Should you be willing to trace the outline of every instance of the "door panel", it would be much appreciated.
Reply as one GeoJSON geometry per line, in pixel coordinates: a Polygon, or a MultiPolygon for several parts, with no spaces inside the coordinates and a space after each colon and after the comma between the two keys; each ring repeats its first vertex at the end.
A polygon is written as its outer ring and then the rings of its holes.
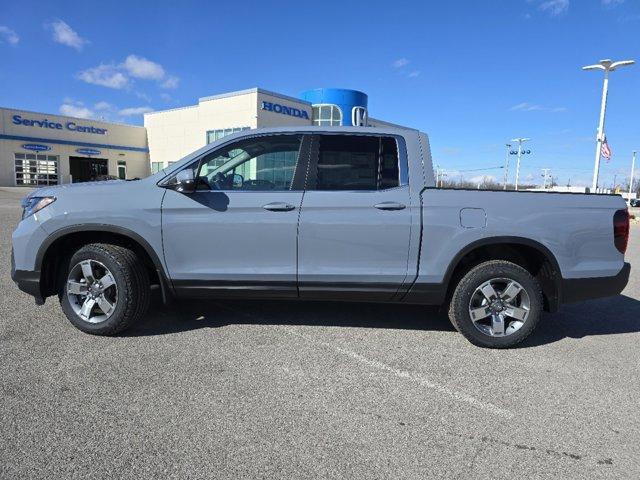
{"type": "Polygon", "coordinates": [[[335,297],[337,290],[344,299],[391,300],[407,277],[413,210],[411,204],[411,196],[405,169],[406,163],[401,167],[399,146],[395,138],[370,135],[327,135],[317,135],[314,141],[300,219],[298,243],[298,276],[300,296],[307,298],[335,297]]]}
{"type": "Polygon", "coordinates": [[[251,136],[230,142],[207,155],[195,166],[189,166],[196,172],[198,191],[191,193],[183,193],[169,189],[164,197],[162,211],[164,254],[170,277],[179,295],[216,296],[251,295],[285,297],[296,297],[297,226],[308,159],[309,140],[300,135],[278,134],[251,136]]]}
{"type": "Polygon", "coordinates": [[[362,299],[370,298],[384,300],[391,299],[407,276],[408,251],[411,232],[411,214],[408,186],[377,192],[343,192],[309,191],[305,193],[301,214],[299,232],[299,287],[301,297],[323,298],[331,290],[342,291],[345,298],[362,299]],[[374,206],[384,202],[400,203],[408,207],[400,210],[380,210],[374,206]]]}
{"type": "Polygon", "coordinates": [[[302,192],[222,192],[210,191],[185,194],[170,190],[166,193],[163,203],[163,233],[165,258],[174,286],[178,289],[193,295],[249,293],[279,296],[297,296],[296,281],[296,240],[298,212],[302,197],[302,192]],[[290,210],[271,211],[262,207],[271,203],[283,203],[296,207],[290,210]]]}

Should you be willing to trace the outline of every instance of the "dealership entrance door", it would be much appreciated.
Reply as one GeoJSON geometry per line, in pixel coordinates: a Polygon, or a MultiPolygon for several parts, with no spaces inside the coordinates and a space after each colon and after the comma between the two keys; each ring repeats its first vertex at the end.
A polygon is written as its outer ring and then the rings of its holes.
{"type": "Polygon", "coordinates": [[[77,157],[71,156],[69,159],[70,173],[73,183],[93,181],[104,179],[108,174],[108,160],[106,159],[86,157],[77,157]]]}

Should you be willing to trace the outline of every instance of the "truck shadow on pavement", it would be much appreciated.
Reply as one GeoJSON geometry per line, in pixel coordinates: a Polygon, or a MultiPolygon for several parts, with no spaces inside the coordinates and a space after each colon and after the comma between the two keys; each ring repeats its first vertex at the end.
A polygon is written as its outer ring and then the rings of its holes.
{"type": "MultiPolygon", "coordinates": [[[[408,305],[363,303],[257,300],[191,301],[176,302],[164,308],[157,299],[156,305],[139,324],[124,332],[122,336],[144,336],[163,335],[200,329],[242,324],[261,325],[291,325],[326,326],[455,332],[445,312],[435,307],[408,305]]],[[[596,335],[608,335],[640,332],[640,301],[623,295],[575,304],[563,305],[560,312],[553,314],[544,314],[536,331],[517,348],[534,347],[556,342],[565,338],[581,338],[596,335]]]]}

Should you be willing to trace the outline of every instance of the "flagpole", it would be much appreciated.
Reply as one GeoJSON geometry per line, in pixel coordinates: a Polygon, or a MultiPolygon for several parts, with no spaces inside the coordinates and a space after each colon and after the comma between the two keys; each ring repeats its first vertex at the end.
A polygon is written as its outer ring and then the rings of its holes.
{"type": "Polygon", "coordinates": [[[597,136],[595,160],[591,193],[596,193],[598,185],[601,152],[602,144],[604,140],[604,130],[606,107],[608,91],[609,72],[613,71],[620,67],[631,65],[635,63],[633,60],[613,61],[609,59],[605,59],[596,64],[583,67],[583,70],[600,70],[604,71],[604,79],[602,95],[601,108],[597,136]]]}
{"type": "Polygon", "coordinates": [[[632,161],[631,168],[630,184],[629,189],[628,203],[630,204],[631,202],[631,196],[633,189],[634,175],[634,171],[635,163],[637,152],[633,151],[632,161]]]}
{"type": "Polygon", "coordinates": [[[600,162],[604,131],[606,108],[608,93],[609,70],[605,70],[601,104],[601,108],[597,136],[595,160],[592,187],[592,192],[597,192],[599,176],[600,162]]]}

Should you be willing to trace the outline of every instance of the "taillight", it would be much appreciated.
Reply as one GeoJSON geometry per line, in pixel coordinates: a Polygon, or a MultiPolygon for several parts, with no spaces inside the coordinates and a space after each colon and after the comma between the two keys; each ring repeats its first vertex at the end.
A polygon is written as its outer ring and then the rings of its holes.
{"type": "Polygon", "coordinates": [[[628,209],[622,209],[616,211],[613,218],[614,236],[614,244],[619,251],[624,254],[626,251],[628,242],[630,227],[628,209]]]}

